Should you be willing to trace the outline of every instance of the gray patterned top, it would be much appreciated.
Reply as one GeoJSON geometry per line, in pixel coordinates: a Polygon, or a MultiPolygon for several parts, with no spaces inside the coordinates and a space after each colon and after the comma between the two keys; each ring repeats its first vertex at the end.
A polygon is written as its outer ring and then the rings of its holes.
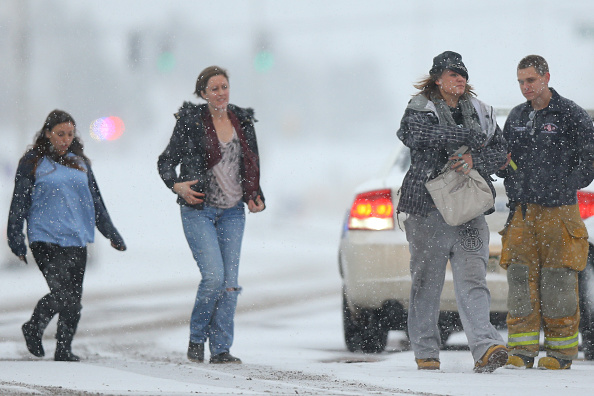
{"type": "Polygon", "coordinates": [[[232,139],[228,142],[219,142],[221,148],[222,160],[211,169],[207,170],[206,197],[206,205],[224,209],[233,207],[242,199],[243,193],[240,177],[240,171],[241,149],[240,142],[236,132],[234,131],[232,139]]]}

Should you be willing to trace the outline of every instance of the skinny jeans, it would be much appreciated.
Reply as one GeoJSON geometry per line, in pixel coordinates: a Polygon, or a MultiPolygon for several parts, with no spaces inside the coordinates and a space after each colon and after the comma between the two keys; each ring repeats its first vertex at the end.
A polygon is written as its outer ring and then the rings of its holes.
{"type": "Polygon", "coordinates": [[[242,240],[244,231],[245,221],[244,203],[240,201],[236,206],[226,209],[218,208],[207,205],[201,210],[181,206],[181,216],[185,236],[201,274],[201,279],[196,296],[190,324],[190,341],[197,343],[203,343],[209,340],[209,348],[212,355],[228,352],[233,342],[234,332],[234,319],[237,303],[238,295],[241,289],[238,285],[238,270],[242,240]]]}
{"type": "Polygon", "coordinates": [[[408,330],[412,348],[417,359],[438,358],[441,344],[439,325],[440,299],[444,284],[448,259],[451,265],[457,305],[464,331],[467,337],[470,350],[475,361],[479,361],[491,345],[505,345],[502,337],[490,322],[490,293],[487,286],[486,273],[489,250],[489,232],[484,214],[460,226],[449,226],[438,211],[433,209],[426,217],[410,214],[404,222],[411,257],[410,268],[412,280],[408,315],[408,330]]]}

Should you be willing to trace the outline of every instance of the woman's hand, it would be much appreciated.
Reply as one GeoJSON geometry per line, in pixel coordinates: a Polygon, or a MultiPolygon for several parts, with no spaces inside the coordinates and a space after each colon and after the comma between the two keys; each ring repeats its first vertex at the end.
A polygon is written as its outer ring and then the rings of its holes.
{"type": "Polygon", "coordinates": [[[188,204],[193,205],[199,204],[204,202],[204,198],[205,194],[203,193],[197,192],[191,189],[191,186],[199,182],[197,179],[192,181],[180,182],[174,184],[173,191],[185,200],[188,204]]]}
{"type": "Polygon", "coordinates": [[[265,209],[265,205],[261,198],[259,194],[254,202],[254,200],[249,200],[248,203],[248,208],[251,213],[255,213],[260,212],[265,209]]]}
{"type": "Polygon", "coordinates": [[[127,249],[125,243],[124,245],[123,240],[121,243],[117,243],[113,241],[111,242],[111,246],[115,249],[119,251],[124,251],[127,249]]]}
{"type": "Polygon", "coordinates": [[[24,262],[26,263],[24,264],[28,264],[26,257],[27,256],[18,256],[19,260],[23,261],[24,262]]]}
{"type": "Polygon", "coordinates": [[[470,153],[461,154],[448,158],[456,162],[451,167],[457,172],[461,172],[467,175],[473,167],[473,162],[472,157],[470,153]]]}

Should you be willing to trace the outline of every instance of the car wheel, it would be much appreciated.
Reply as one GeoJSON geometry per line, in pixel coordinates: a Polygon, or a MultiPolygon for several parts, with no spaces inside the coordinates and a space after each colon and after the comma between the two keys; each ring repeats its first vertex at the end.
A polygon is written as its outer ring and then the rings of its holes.
{"type": "Polygon", "coordinates": [[[594,249],[591,248],[588,257],[586,268],[579,273],[579,289],[580,311],[581,318],[580,321],[580,329],[582,337],[582,349],[586,360],[594,360],[594,249]]]}
{"type": "Polygon", "coordinates": [[[387,344],[388,329],[381,319],[381,315],[373,310],[363,310],[356,318],[349,308],[347,302],[346,296],[343,292],[343,325],[345,342],[348,350],[352,352],[359,351],[366,353],[378,353],[383,351],[387,344]]]}

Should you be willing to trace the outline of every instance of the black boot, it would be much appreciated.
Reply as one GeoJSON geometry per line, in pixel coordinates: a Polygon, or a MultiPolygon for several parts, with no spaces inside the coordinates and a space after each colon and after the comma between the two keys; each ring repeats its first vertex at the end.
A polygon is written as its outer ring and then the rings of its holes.
{"type": "Polygon", "coordinates": [[[224,352],[210,357],[210,363],[213,364],[240,364],[243,362],[238,358],[233,356],[228,352],[224,352]]]}
{"type": "Polygon", "coordinates": [[[37,357],[43,357],[45,354],[42,343],[42,339],[45,329],[55,314],[55,310],[51,308],[48,302],[49,298],[49,294],[40,299],[37,303],[30,320],[22,325],[22,331],[26,342],[27,348],[31,354],[37,357]]]}
{"type": "Polygon", "coordinates": [[[191,341],[190,340],[187,355],[187,356],[189,360],[194,362],[201,363],[204,361],[204,344],[202,343],[195,343],[191,341]]]}
{"type": "Polygon", "coordinates": [[[61,311],[58,322],[57,336],[56,334],[57,343],[54,360],[59,361],[64,361],[75,362],[80,361],[80,357],[72,353],[71,346],[73,338],[77,328],[78,323],[80,319],[80,310],[77,306],[72,308],[61,311]]]}
{"type": "Polygon", "coordinates": [[[76,362],[80,361],[80,357],[72,353],[71,348],[62,346],[58,343],[55,353],[54,358],[55,361],[61,361],[76,362]]]}
{"type": "Polygon", "coordinates": [[[27,348],[31,354],[37,357],[43,357],[45,354],[44,349],[42,343],[42,333],[37,325],[30,321],[22,324],[22,330],[26,343],[27,348]]]}
{"type": "Polygon", "coordinates": [[[56,352],[55,350],[54,360],[57,361],[77,362],[80,361],[80,357],[72,353],[71,349],[57,347],[56,352]]]}

